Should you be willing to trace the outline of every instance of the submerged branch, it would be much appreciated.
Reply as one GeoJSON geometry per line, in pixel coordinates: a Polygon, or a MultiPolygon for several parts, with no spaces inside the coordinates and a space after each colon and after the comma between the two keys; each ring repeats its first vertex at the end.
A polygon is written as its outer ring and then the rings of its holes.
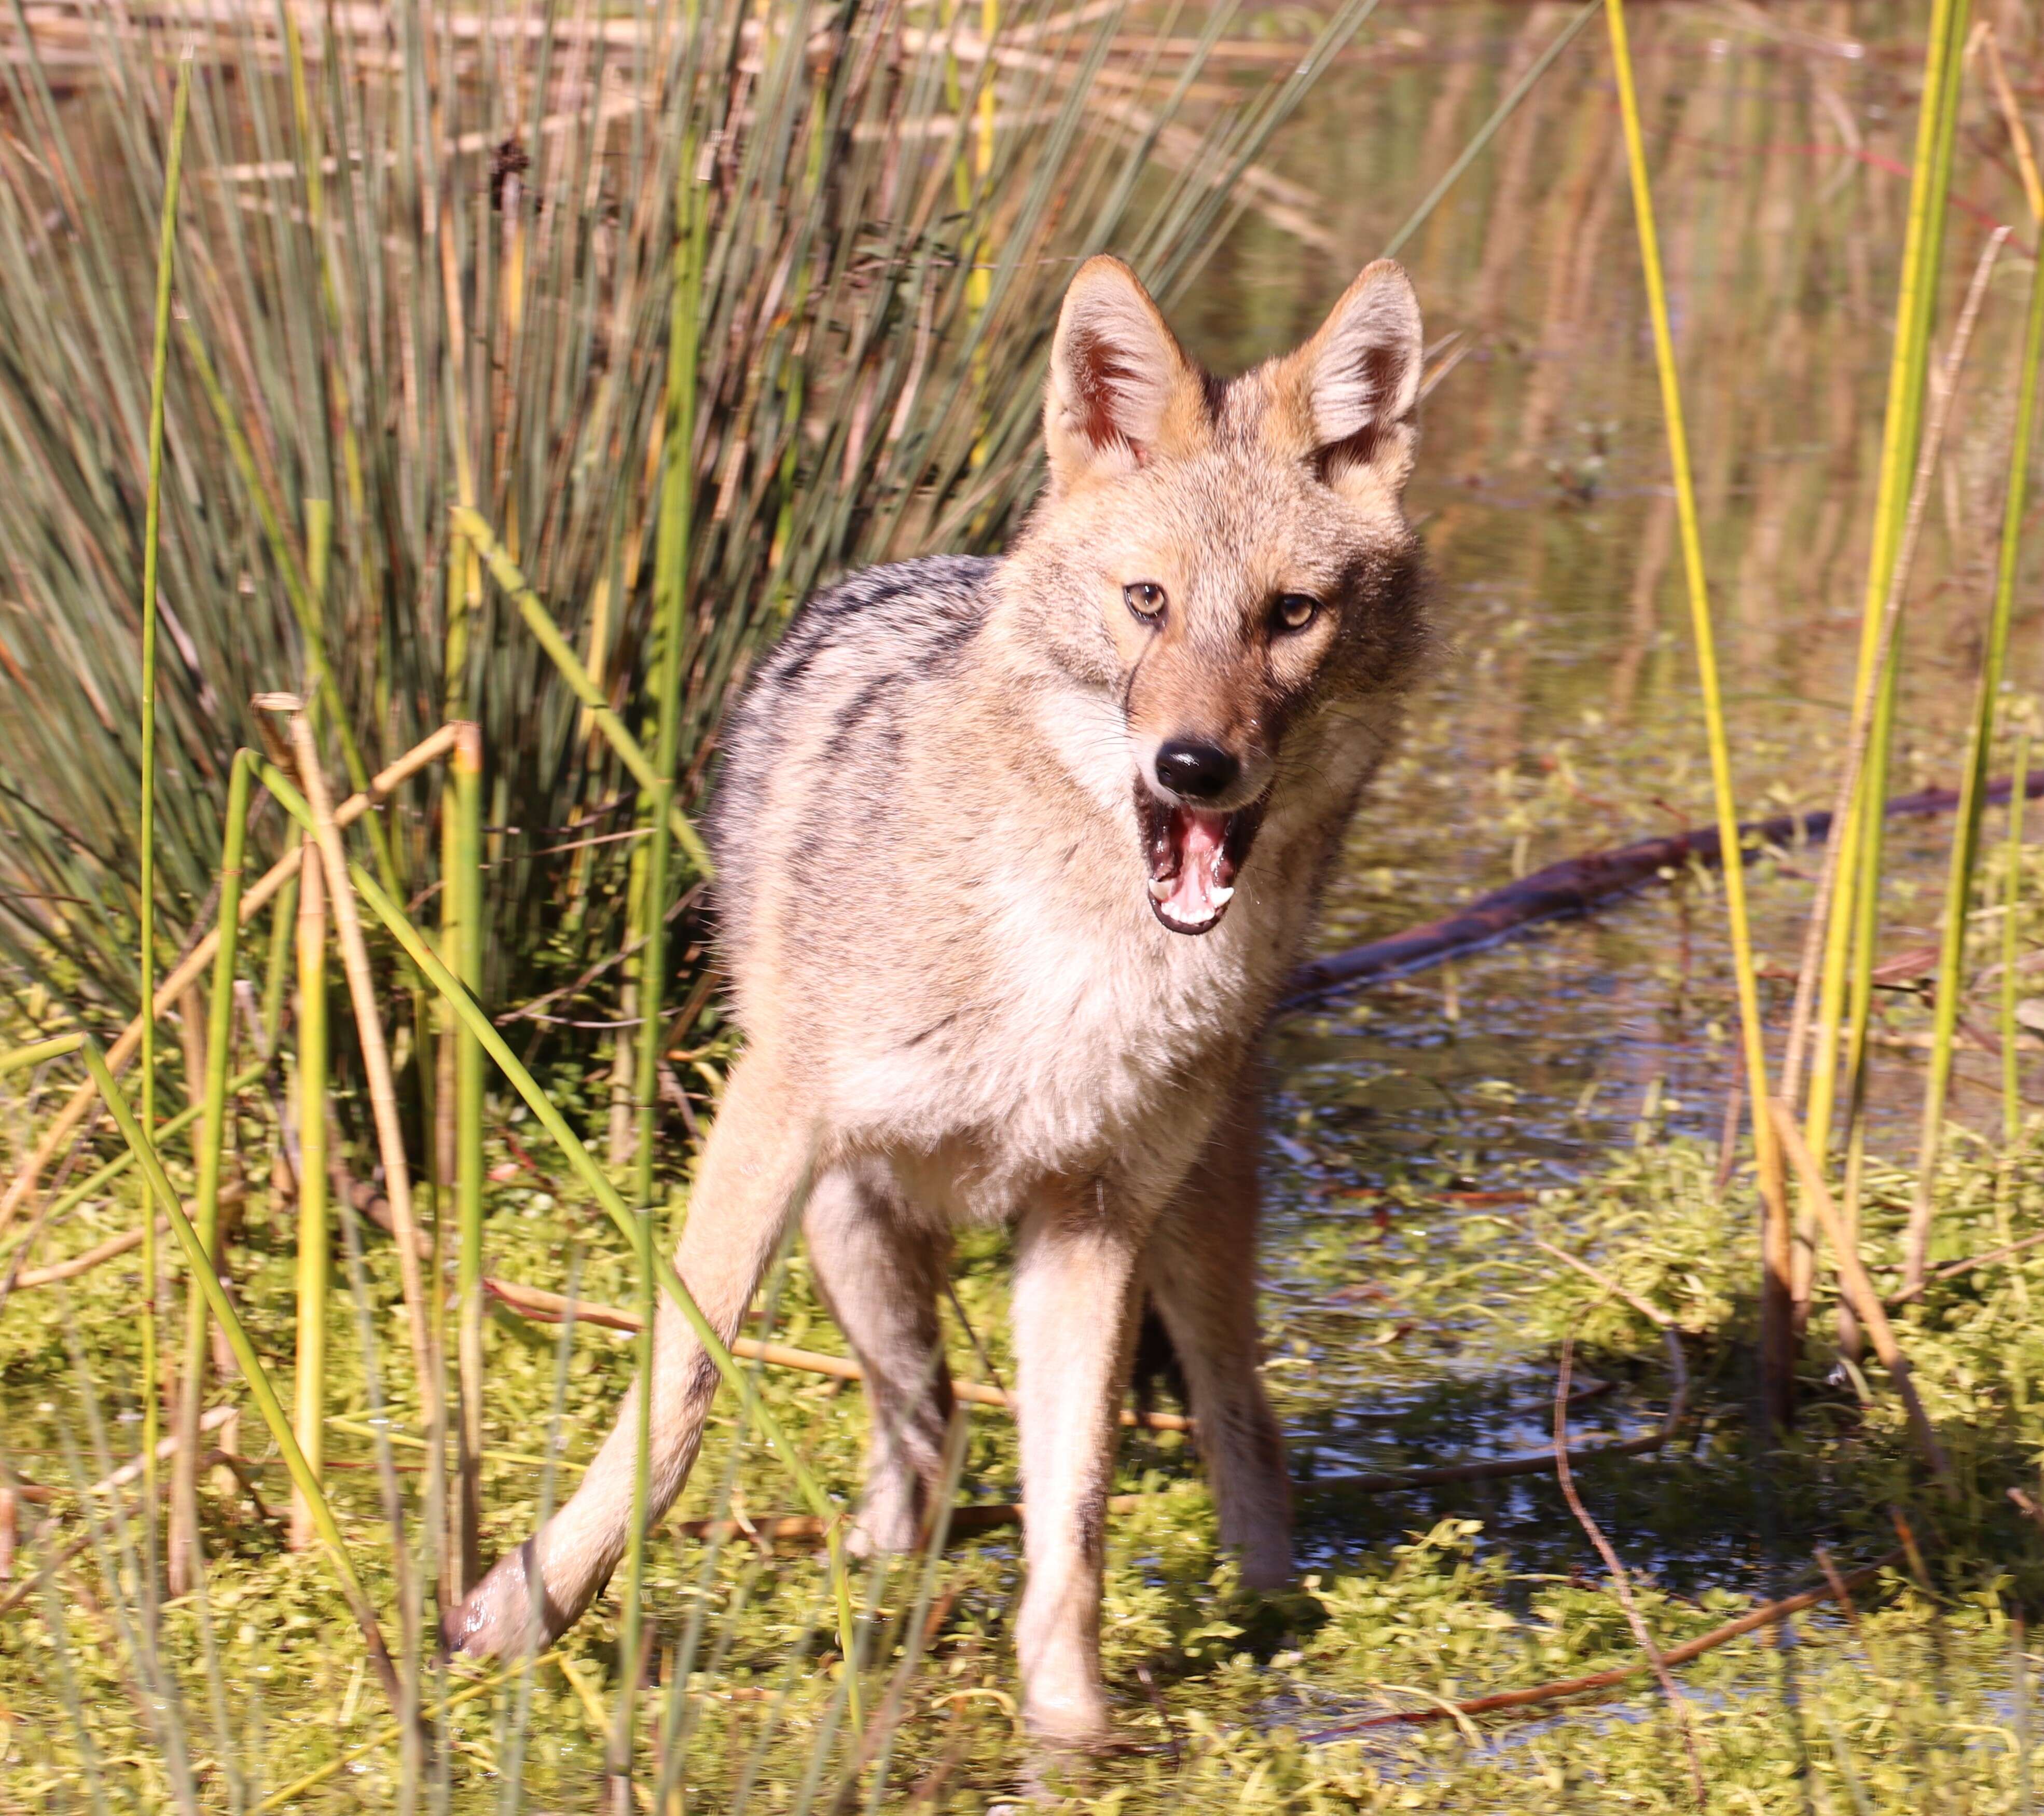
{"type": "MultiPolygon", "coordinates": [[[[1490,893],[1455,913],[1350,950],[1309,961],[1293,971],[1278,1012],[1301,1010],[1335,990],[1390,981],[1501,942],[1534,925],[1556,919],[1577,918],[1695,863],[1712,868],[1722,864],[1722,841],[1714,827],[1700,827],[1553,864],[1490,893]]],[[[1749,860],[1763,849],[1827,838],[1834,814],[1821,810],[1806,814],[1780,815],[1741,826],[1741,846],[1749,860]]],[[[1960,803],[1958,791],[1939,788],[1895,797],[1885,805],[1888,818],[1923,817],[1953,811],[1960,803]]],[[[2044,797],[2044,770],[2030,771],[2023,782],[2025,798],[2044,797]]],[[[1984,798],[1990,803],[2006,802],[2013,788],[2011,778],[1992,783],[1984,798]]]]}

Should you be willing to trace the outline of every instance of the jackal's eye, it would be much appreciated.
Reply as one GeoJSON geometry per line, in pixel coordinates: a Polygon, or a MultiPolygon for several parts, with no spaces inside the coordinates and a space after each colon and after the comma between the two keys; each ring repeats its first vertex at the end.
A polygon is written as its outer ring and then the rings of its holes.
{"type": "Polygon", "coordinates": [[[1281,595],[1272,606],[1270,621],[1274,629],[1285,633],[1301,631],[1311,624],[1321,609],[1320,602],[1308,594],[1293,593],[1281,595]]]}
{"type": "Polygon", "coordinates": [[[1142,581],[1125,585],[1123,590],[1124,600],[1129,610],[1139,618],[1147,620],[1155,620],[1162,615],[1167,602],[1166,592],[1161,585],[1151,581],[1142,581]]]}

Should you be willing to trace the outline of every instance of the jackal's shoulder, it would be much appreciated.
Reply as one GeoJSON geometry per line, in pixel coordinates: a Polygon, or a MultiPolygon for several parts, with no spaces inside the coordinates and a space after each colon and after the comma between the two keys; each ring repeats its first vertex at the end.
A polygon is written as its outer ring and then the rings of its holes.
{"type": "Polygon", "coordinates": [[[991,604],[996,559],[939,556],[859,571],[816,593],[799,609],[747,686],[728,728],[709,828],[720,871],[719,896],[728,935],[744,917],[759,868],[771,847],[785,863],[817,836],[808,819],[827,796],[884,798],[910,734],[943,719],[943,689],[971,663],[991,604]]]}
{"type": "Polygon", "coordinates": [[[866,669],[868,679],[891,668],[905,674],[958,652],[984,623],[990,578],[997,563],[993,558],[950,556],[913,560],[855,572],[813,595],[795,614],[772,654],[763,664],[741,710],[748,717],[772,708],[777,699],[829,683],[850,668],[866,669]]]}

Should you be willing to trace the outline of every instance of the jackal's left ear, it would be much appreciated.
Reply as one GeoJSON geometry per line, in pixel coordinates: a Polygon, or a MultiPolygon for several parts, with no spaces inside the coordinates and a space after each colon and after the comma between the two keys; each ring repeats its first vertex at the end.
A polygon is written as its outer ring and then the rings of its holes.
{"type": "Polygon", "coordinates": [[[1066,291],[1053,343],[1044,410],[1046,446],[1053,492],[1062,491],[1084,476],[1130,472],[1162,455],[1190,451],[1208,428],[1204,383],[1133,271],[1119,260],[1102,254],[1085,261],[1066,291]]]}
{"type": "Polygon", "coordinates": [[[1327,483],[1335,487],[1366,471],[1397,495],[1410,474],[1416,441],[1416,408],[1424,352],[1421,317],[1415,291],[1403,267],[1388,260],[1370,264],[1351,284],[1315,336],[1286,363],[1304,392],[1311,457],[1327,483]]]}

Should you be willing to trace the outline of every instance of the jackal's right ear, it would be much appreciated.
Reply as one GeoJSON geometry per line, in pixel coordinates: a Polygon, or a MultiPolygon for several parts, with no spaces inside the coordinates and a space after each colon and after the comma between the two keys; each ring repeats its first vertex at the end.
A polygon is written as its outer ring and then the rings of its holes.
{"type": "Polygon", "coordinates": [[[1044,413],[1047,452],[1053,493],[1064,491],[1085,476],[1130,473],[1162,454],[1189,450],[1202,436],[1206,421],[1204,383],[1133,271],[1118,259],[1101,254],[1082,264],[1066,293],[1052,348],[1044,413]]]}

